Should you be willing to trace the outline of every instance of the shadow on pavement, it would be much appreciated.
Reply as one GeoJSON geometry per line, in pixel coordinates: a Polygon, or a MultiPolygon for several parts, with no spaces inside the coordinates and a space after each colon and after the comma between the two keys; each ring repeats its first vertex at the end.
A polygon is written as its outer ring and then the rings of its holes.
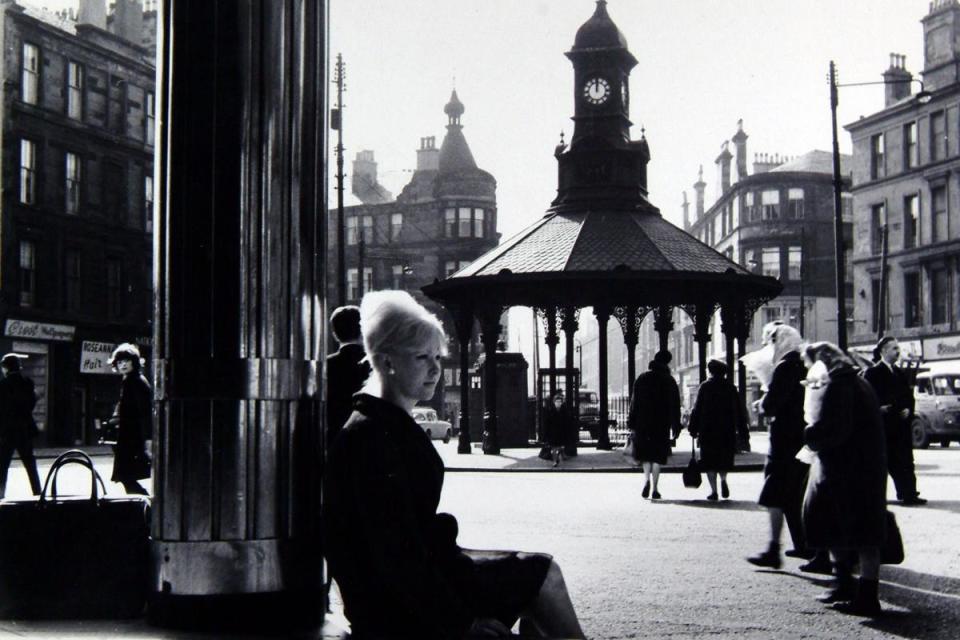
{"type": "Polygon", "coordinates": [[[906,509],[931,509],[945,511],[953,513],[960,513],[960,501],[952,500],[930,500],[927,504],[920,506],[911,506],[903,505],[898,501],[888,501],[888,504],[892,506],[901,506],[906,509]]]}
{"type": "Polygon", "coordinates": [[[801,573],[783,569],[779,570],[767,569],[757,569],[755,573],[760,573],[780,575],[786,576],[802,580],[816,586],[826,589],[830,588],[833,584],[832,578],[827,577],[814,574],[801,573]]]}
{"type": "MultiPolygon", "coordinates": [[[[889,567],[883,567],[880,598],[885,610],[881,617],[864,621],[862,626],[875,630],[905,638],[942,639],[956,639],[960,625],[960,599],[956,595],[946,594],[929,591],[919,592],[908,587],[889,583],[889,567]],[[890,610],[890,604],[905,610],[890,610]]],[[[924,576],[908,570],[900,570],[908,573],[924,576]]],[[[945,579],[938,576],[926,576],[935,579],[945,579]]]]}
{"type": "Polygon", "coordinates": [[[704,498],[693,498],[688,500],[674,499],[662,499],[652,502],[664,504],[709,509],[745,511],[758,511],[763,509],[755,501],[733,500],[708,501],[704,498]]]}

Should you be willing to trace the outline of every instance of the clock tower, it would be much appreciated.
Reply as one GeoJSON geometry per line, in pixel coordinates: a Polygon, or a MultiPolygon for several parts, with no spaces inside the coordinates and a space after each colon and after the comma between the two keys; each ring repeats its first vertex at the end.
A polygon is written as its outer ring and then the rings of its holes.
{"type": "Polygon", "coordinates": [[[630,139],[629,109],[630,105],[629,73],[638,62],[628,49],[626,39],[607,13],[606,0],[597,0],[594,14],[577,32],[572,49],[566,53],[574,68],[574,133],[568,149],[556,154],[559,166],[558,191],[552,210],[560,210],[573,205],[580,207],[586,201],[594,203],[602,200],[607,207],[635,209],[639,206],[653,208],[647,201],[646,166],[650,158],[649,148],[644,136],[638,142],[630,139]]]}

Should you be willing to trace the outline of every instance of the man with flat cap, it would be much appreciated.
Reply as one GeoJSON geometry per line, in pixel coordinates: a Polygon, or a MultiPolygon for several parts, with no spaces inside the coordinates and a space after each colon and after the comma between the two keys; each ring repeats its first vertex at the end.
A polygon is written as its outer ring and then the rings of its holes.
{"type": "Polygon", "coordinates": [[[911,435],[911,425],[914,414],[915,399],[905,372],[896,363],[900,356],[900,346],[893,336],[884,336],[878,343],[875,351],[880,357],[878,362],[864,372],[864,378],[873,388],[878,398],[883,419],[887,447],[888,471],[894,483],[898,499],[905,505],[922,505],[927,501],[919,496],[916,485],[911,435]]]}
{"type": "Polygon", "coordinates": [[[0,382],[0,499],[5,495],[8,472],[14,451],[17,452],[27,473],[33,494],[38,496],[42,490],[34,454],[32,441],[37,433],[37,427],[32,414],[36,401],[33,382],[22,375],[20,358],[18,354],[9,353],[0,358],[0,367],[3,373],[3,378],[0,382]]]}

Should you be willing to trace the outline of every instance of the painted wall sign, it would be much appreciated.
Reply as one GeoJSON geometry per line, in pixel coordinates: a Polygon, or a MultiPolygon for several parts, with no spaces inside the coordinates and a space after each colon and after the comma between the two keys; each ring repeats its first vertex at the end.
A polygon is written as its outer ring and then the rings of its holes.
{"type": "Polygon", "coordinates": [[[80,372],[88,374],[114,374],[113,368],[108,363],[109,358],[117,345],[113,343],[98,342],[90,341],[83,341],[81,347],[80,372]]]}
{"type": "Polygon", "coordinates": [[[960,336],[928,338],[923,340],[923,348],[926,361],[960,358],[960,336]]]}
{"type": "Polygon", "coordinates": [[[5,335],[9,337],[68,342],[73,341],[76,330],[75,326],[57,324],[43,323],[12,319],[7,319],[5,325],[5,335]]]}

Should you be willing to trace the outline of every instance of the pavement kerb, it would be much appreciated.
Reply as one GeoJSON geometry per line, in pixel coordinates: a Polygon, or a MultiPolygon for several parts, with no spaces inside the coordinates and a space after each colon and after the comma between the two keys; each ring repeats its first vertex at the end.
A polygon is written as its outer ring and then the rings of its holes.
{"type": "MultiPolygon", "coordinates": [[[[622,467],[554,467],[546,466],[542,468],[493,468],[462,466],[447,466],[444,472],[451,473],[644,473],[641,466],[622,467]]],[[[748,463],[743,465],[738,465],[729,473],[754,472],[763,471],[764,465],[748,463]]],[[[685,470],[685,466],[662,466],[660,474],[672,474],[681,473],[685,470]]]]}

